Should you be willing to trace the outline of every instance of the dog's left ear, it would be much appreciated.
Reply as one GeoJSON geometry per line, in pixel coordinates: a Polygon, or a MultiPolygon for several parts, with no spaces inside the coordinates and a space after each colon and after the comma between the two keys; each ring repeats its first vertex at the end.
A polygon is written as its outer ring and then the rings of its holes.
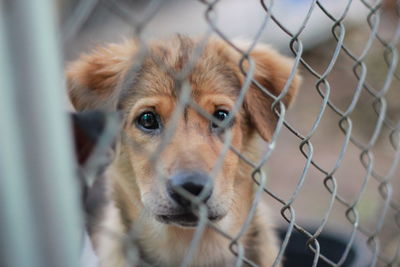
{"type": "MultiPolygon", "coordinates": [[[[280,54],[268,46],[264,45],[258,45],[250,54],[250,56],[253,60],[255,64],[255,72],[253,78],[265,88],[274,95],[277,96],[281,93],[292,72],[293,64],[293,60],[280,54]]],[[[270,141],[275,129],[278,119],[277,115],[271,110],[273,99],[263,92],[253,83],[247,93],[244,102],[244,108],[250,119],[251,126],[253,126],[264,140],[270,141]]],[[[296,73],[292,80],[288,91],[282,100],[283,103],[287,109],[294,100],[298,88],[301,82],[301,77],[296,73]]]]}

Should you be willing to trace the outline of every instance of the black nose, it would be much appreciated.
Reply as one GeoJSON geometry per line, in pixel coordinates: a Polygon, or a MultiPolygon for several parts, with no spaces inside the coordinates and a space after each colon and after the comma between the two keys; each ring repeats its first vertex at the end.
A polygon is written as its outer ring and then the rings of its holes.
{"type": "Polygon", "coordinates": [[[183,207],[190,207],[191,204],[190,200],[181,194],[179,189],[185,190],[189,193],[195,197],[199,196],[206,189],[202,196],[202,201],[205,203],[211,197],[212,191],[211,180],[209,176],[202,172],[184,171],[176,174],[171,177],[168,182],[168,192],[171,198],[178,204],[183,207]],[[210,184],[209,188],[205,187],[210,184]]]}

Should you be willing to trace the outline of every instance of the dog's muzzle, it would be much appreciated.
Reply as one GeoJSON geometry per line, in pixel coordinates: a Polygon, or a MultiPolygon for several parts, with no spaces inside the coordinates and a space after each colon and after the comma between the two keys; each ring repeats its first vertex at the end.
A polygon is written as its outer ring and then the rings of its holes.
{"type": "MultiPolygon", "coordinates": [[[[198,171],[180,171],[172,176],[167,183],[167,192],[171,200],[177,208],[178,213],[174,214],[161,216],[160,220],[166,223],[172,223],[184,226],[197,226],[198,218],[194,209],[196,209],[196,205],[192,205],[192,203],[204,204],[207,205],[207,201],[211,198],[212,192],[212,180],[206,173],[198,171]]],[[[214,220],[218,217],[208,214],[208,220],[214,220]]]]}
{"type": "Polygon", "coordinates": [[[178,173],[170,178],[168,182],[167,187],[168,193],[172,200],[182,208],[190,208],[191,204],[191,199],[198,198],[201,202],[206,203],[211,196],[212,192],[211,178],[206,174],[202,172],[192,172],[184,171],[178,173]]]}

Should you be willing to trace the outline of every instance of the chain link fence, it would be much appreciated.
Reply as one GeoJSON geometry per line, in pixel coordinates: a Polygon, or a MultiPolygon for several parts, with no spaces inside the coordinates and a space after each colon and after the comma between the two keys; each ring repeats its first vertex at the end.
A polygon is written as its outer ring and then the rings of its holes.
{"type": "MultiPolygon", "coordinates": [[[[176,132],[178,119],[187,105],[223,128],[228,124],[217,121],[191,99],[187,78],[209,39],[216,36],[241,55],[238,65],[246,77],[230,118],[239,112],[251,83],[273,100],[271,107],[278,119],[272,139],[263,145],[263,154],[255,160],[249,159],[234,148],[228,131],[224,138],[222,151],[213,169],[215,173],[221,169],[226,152],[232,151],[251,168],[255,189],[253,205],[236,235],[231,235],[207,219],[207,209],[199,197],[190,196],[182,190],[178,192],[193,203],[194,211],[200,219],[181,266],[191,266],[203,234],[209,228],[229,240],[229,249],[235,257],[235,266],[258,266],[245,255],[245,248],[240,241],[248,230],[256,209],[261,201],[268,203],[280,234],[279,252],[272,266],[387,266],[400,266],[400,101],[398,57],[400,30],[400,3],[396,1],[373,1],[353,0],[332,2],[315,0],[297,1],[179,1],[78,0],[70,2],[58,1],[61,17],[61,33],[59,37],[66,61],[76,58],[82,51],[87,51],[95,45],[124,38],[133,39],[139,44],[139,52],[132,73],[138,70],[144,59],[151,39],[163,38],[175,32],[198,36],[200,40],[187,64],[176,74],[160,60],[159,64],[182,85],[178,101],[162,141],[155,151],[147,156],[156,166],[160,156],[176,132]],[[294,60],[293,68],[281,93],[276,96],[254,79],[254,65],[250,53],[258,43],[273,43],[279,50],[292,56],[294,60]],[[303,80],[294,107],[287,111],[282,101],[295,77],[298,68],[303,80]],[[247,51],[237,47],[234,40],[239,34],[249,41],[247,51]],[[310,260],[300,264],[302,255],[308,255],[310,260]],[[334,253],[334,241],[342,243],[334,253]]],[[[82,173],[87,185],[94,186],[99,167],[104,165],[104,147],[111,143],[115,132],[107,130],[82,173]]],[[[132,266],[152,266],[140,259],[135,234],[121,237],[112,233],[114,229],[105,229],[107,238],[120,240],[126,247],[132,266]]],[[[134,140],[130,140],[135,148],[141,146],[134,140]]],[[[51,260],[49,265],[36,266],[60,266],[51,260]]],[[[123,87],[128,82],[121,82],[118,86],[123,87]]]]}

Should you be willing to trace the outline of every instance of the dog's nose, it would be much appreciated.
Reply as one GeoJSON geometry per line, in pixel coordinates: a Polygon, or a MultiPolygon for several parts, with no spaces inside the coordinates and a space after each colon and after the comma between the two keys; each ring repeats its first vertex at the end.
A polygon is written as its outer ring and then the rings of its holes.
{"type": "Polygon", "coordinates": [[[179,193],[179,188],[185,190],[189,193],[195,197],[200,196],[203,191],[208,190],[203,193],[202,201],[205,203],[211,197],[212,191],[211,180],[209,176],[205,173],[201,172],[196,172],[184,171],[176,174],[171,177],[168,182],[168,192],[171,198],[178,204],[183,207],[190,207],[191,202],[185,197],[179,193]],[[206,187],[209,183],[210,185],[208,188],[206,187]]]}

